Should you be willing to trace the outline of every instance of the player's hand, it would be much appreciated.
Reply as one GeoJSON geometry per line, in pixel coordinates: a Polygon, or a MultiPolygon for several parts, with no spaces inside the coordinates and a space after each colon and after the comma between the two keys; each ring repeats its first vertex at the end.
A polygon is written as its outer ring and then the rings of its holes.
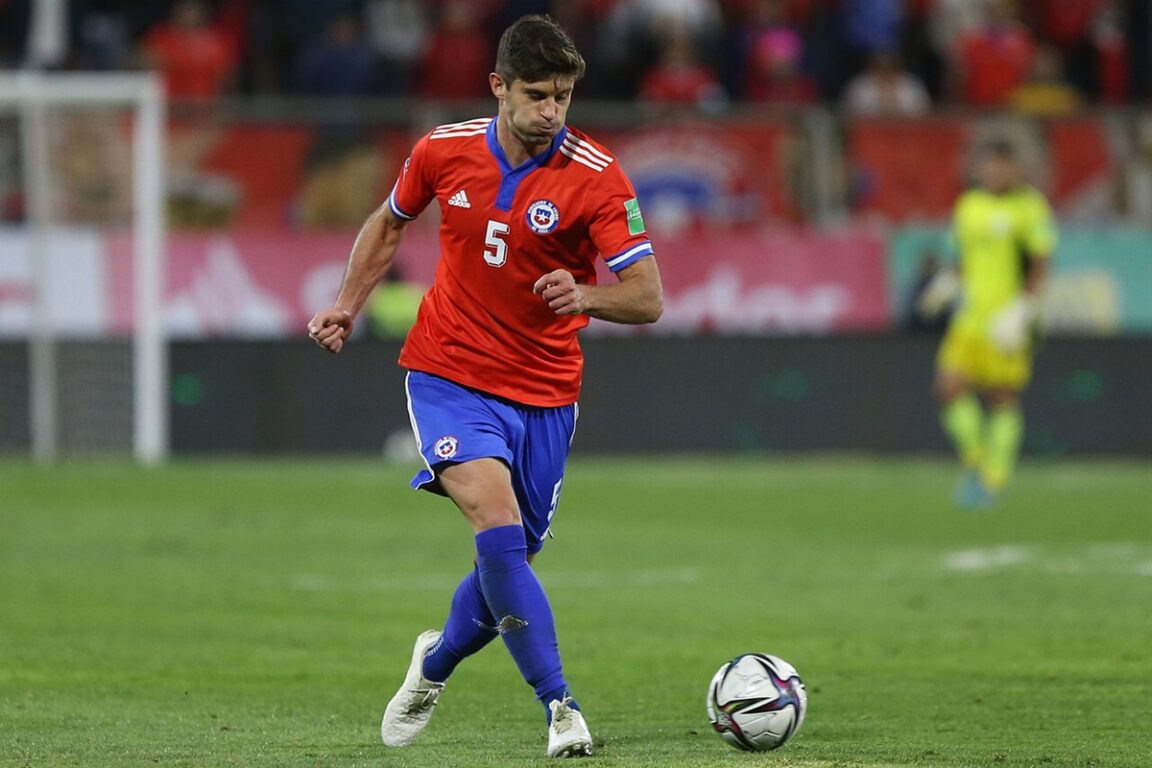
{"type": "Polygon", "coordinates": [[[551,309],[558,315],[579,315],[587,310],[587,295],[585,291],[585,286],[577,283],[571,273],[566,270],[560,269],[549,273],[538,279],[533,287],[533,292],[541,296],[551,309]]]}
{"type": "Polygon", "coordinates": [[[1003,353],[1014,353],[1023,350],[1031,339],[1032,325],[1036,318],[1034,306],[1028,297],[1020,296],[993,316],[989,330],[992,341],[1003,353]]]}
{"type": "Polygon", "coordinates": [[[956,303],[961,293],[961,284],[957,273],[951,269],[944,269],[937,272],[928,282],[916,302],[916,309],[922,318],[935,319],[956,303]]]}
{"type": "Polygon", "coordinates": [[[340,352],[346,339],[350,337],[353,327],[353,317],[348,311],[332,308],[317,313],[308,323],[309,337],[321,347],[334,354],[340,352]]]}

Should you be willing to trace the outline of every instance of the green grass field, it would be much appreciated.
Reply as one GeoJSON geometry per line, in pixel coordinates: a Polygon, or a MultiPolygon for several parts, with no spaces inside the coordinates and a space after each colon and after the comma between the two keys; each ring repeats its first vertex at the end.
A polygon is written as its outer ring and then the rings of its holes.
{"type": "MultiPolygon", "coordinates": [[[[1152,765],[1152,477],[1148,463],[1028,463],[998,509],[963,515],[948,506],[955,470],[943,461],[828,459],[575,460],[569,468],[556,534],[536,564],[554,604],[567,671],[598,743],[591,766],[848,766],[1143,767],[1152,765]],[[726,658],[749,649],[777,653],[797,665],[810,691],[808,721],[794,741],[773,754],[739,754],[710,732],[702,705],[707,681],[726,658]]],[[[407,490],[408,467],[329,460],[182,462],[148,473],[120,464],[76,463],[45,470],[10,461],[0,464],[0,766],[499,766],[547,764],[543,715],[501,645],[495,643],[459,669],[423,739],[401,751],[378,744],[378,715],[403,675],[415,634],[442,621],[453,586],[470,565],[472,539],[448,502],[407,490]]]]}

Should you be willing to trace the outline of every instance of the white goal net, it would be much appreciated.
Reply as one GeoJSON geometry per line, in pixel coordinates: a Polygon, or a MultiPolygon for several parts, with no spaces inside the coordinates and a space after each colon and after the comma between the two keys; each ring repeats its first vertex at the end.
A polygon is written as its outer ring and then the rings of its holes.
{"type": "Polygon", "coordinates": [[[0,453],[29,453],[42,462],[77,454],[131,454],[144,463],[160,462],[167,454],[167,351],[162,314],[164,221],[163,144],[165,109],[160,83],[151,75],[21,73],[0,75],[0,453]]]}

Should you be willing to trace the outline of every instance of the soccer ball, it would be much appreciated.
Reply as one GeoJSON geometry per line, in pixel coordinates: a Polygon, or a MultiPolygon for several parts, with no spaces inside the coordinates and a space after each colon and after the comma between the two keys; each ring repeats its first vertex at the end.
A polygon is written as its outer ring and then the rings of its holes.
{"type": "Polygon", "coordinates": [[[764,751],[776,749],[786,743],[802,726],[807,706],[806,689],[794,667],[778,657],[760,653],[742,654],[724,664],[713,677],[709,686],[706,704],[709,717],[716,732],[734,747],[749,751],[764,751]]]}

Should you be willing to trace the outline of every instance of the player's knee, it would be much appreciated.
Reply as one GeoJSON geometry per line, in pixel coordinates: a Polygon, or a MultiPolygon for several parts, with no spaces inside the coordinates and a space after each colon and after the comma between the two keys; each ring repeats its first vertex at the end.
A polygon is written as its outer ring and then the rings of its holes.
{"type": "Polygon", "coordinates": [[[482,531],[505,526],[522,524],[519,510],[513,507],[480,503],[462,510],[476,532],[482,531]]]}
{"type": "Polygon", "coordinates": [[[965,382],[959,379],[952,377],[941,377],[936,380],[934,388],[935,396],[940,404],[945,405],[958,397],[964,395],[967,391],[967,386],[965,382]]]}
{"type": "Polygon", "coordinates": [[[989,406],[995,408],[1012,408],[1018,406],[1019,402],[1019,394],[1017,391],[1008,389],[995,389],[989,391],[986,396],[989,406]]]}

